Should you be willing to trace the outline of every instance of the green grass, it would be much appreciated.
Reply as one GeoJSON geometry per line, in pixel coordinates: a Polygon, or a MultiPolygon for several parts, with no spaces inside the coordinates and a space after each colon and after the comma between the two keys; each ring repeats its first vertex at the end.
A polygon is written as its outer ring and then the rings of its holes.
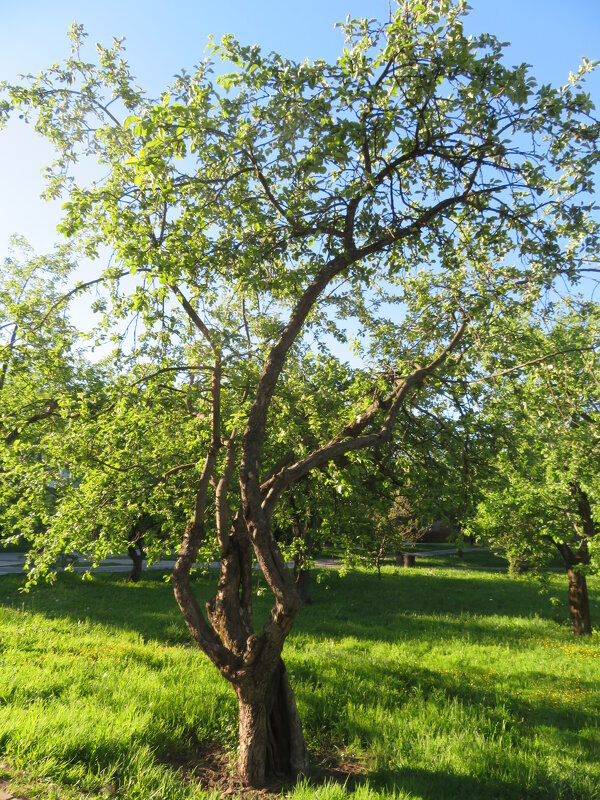
{"type": "MultiPolygon", "coordinates": [[[[352,784],[299,785],[290,791],[294,800],[349,798],[488,798],[597,800],[600,796],[600,636],[574,641],[568,626],[565,577],[553,574],[544,596],[535,584],[491,570],[429,566],[413,569],[385,569],[381,581],[372,573],[357,572],[341,578],[331,570],[314,589],[314,603],[300,614],[284,654],[314,757],[324,752],[360,766],[352,784]]],[[[208,796],[180,766],[213,741],[235,752],[236,708],[234,694],[190,641],[169,587],[153,572],[137,585],[125,585],[122,575],[97,575],[83,584],[77,576],[61,575],[54,586],[38,586],[28,595],[19,594],[20,578],[0,577],[0,758],[40,797],[203,798],[208,796]]],[[[592,616],[600,626],[600,584],[592,580],[592,616]]],[[[207,598],[211,584],[199,579],[198,595],[207,598]]],[[[269,598],[259,597],[256,614],[265,615],[269,598]]]]}

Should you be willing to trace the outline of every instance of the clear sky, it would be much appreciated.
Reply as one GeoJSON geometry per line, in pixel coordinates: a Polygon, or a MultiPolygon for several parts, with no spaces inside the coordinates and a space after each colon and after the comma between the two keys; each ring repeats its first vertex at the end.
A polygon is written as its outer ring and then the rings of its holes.
{"type": "MultiPolygon", "coordinates": [[[[257,43],[267,50],[276,50],[294,59],[319,58],[334,60],[344,44],[340,30],[334,30],[334,22],[350,16],[388,19],[391,0],[197,0],[103,0],[94,3],[77,0],[0,0],[0,80],[15,80],[19,73],[35,72],[68,54],[66,30],[73,21],[83,23],[92,42],[110,43],[113,36],[126,37],[128,60],[139,81],[151,94],[158,93],[182,67],[189,69],[202,58],[209,33],[217,38],[230,31],[245,43],[257,43]]],[[[512,44],[506,58],[510,64],[529,62],[540,83],[563,83],[580,62],[581,55],[600,60],[600,0],[471,0],[472,11],[465,27],[472,33],[487,31],[512,44]]],[[[0,135],[0,261],[6,254],[10,234],[24,234],[39,252],[49,249],[57,236],[54,231],[59,215],[58,203],[51,206],[39,200],[42,184],[40,171],[52,153],[25,124],[12,123],[0,135]]],[[[588,86],[600,107],[600,76],[595,76],[588,86]]]]}

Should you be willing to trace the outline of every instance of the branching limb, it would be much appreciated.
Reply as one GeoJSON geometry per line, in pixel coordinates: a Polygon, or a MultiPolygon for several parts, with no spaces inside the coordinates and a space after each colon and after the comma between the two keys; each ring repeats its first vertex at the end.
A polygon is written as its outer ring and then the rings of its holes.
{"type": "Polygon", "coordinates": [[[41,411],[30,416],[17,426],[4,437],[4,442],[7,446],[11,444],[17,439],[18,439],[24,429],[25,428],[39,421],[50,418],[57,412],[59,405],[58,400],[54,399],[47,401],[46,407],[41,411]]]}
{"type": "Polygon", "coordinates": [[[217,350],[210,331],[179,287],[175,284],[171,284],[169,288],[178,299],[195,327],[199,330],[210,346],[215,353],[217,350]]]}
{"type": "Polygon", "coordinates": [[[376,398],[370,406],[344,427],[340,434],[325,445],[289,467],[285,467],[261,486],[263,497],[263,511],[270,516],[279,497],[285,489],[313,470],[352,451],[363,449],[390,441],[400,407],[408,395],[417,388],[439,367],[458,344],[467,326],[467,320],[463,319],[462,323],[450,341],[428,365],[415,370],[397,385],[395,389],[384,398],[376,398]],[[381,410],[388,412],[380,429],[369,434],[362,434],[381,410]]]}
{"type": "Polygon", "coordinates": [[[209,487],[215,472],[217,457],[221,446],[220,427],[220,392],[221,366],[220,359],[215,359],[212,381],[212,426],[211,441],[197,487],[193,517],[187,524],[182,543],[172,575],[175,596],[189,630],[200,647],[226,677],[230,678],[240,665],[239,660],[231,650],[222,643],[218,635],[208,624],[191,588],[190,581],[190,572],[196,562],[200,545],[204,536],[206,507],[209,487]]]}

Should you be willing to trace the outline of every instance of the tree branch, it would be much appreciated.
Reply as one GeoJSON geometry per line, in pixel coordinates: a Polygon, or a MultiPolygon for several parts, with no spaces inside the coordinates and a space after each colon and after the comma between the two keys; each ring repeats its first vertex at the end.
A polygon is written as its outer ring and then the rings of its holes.
{"type": "Polygon", "coordinates": [[[378,398],[364,411],[359,414],[343,428],[340,434],[322,447],[290,466],[283,469],[261,485],[261,492],[264,498],[262,506],[267,516],[271,515],[275,505],[281,494],[287,487],[299,480],[312,470],[340,457],[347,453],[390,441],[399,410],[407,395],[419,387],[438,368],[457,345],[462,337],[467,325],[467,319],[463,319],[462,323],[450,341],[434,359],[425,367],[416,369],[408,376],[384,399],[378,398]],[[368,434],[360,435],[382,409],[389,412],[379,430],[368,434]]]}
{"type": "Polygon", "coordinates": [[[50,418],[52,416],[57,412],[59,405],[58,400],[54,399],[48,401],[47,408],[31,416],[25,420],[19,425],[14,428],[9,434],[4,437],[4,443],[8,445],[12,444],[21,434],[24,428],[41,420],[50,418]]]}
{"type": "Polygon", "coordinates": [[[209,344],[212,350],[215,352],[217,351],[210,332],[208,328],[201,319],[196,311],[180,289],[177,284],[170,284],[169,288],[178,299],[194,325],[202,334],[209,344]]]}
{"type": "Polygon", "coordinates": [[[519,364],[501,371],[494,373],[469,381],[469,384],[474,384],[494,379],[525,368],[532,365],[543,362],[561,355],[572,353],[595,351],[599,346],[587,346],[589,347],[570,348],[553,352],[519,364]]]}

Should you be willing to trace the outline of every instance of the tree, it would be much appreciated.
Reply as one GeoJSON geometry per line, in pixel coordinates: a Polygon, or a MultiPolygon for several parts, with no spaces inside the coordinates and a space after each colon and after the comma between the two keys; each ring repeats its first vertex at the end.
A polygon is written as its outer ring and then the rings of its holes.
{"type": "Polygon", "coordinates": [[[77,350],[77,334],[66,314],[66,304],[60,300],[65,293],[68,278],[74,266],[74,255],[66,248],[59,248],[52,255],[36,256],[25,240],[16,237],[12,240],[10,255],[4,260],[0,274],[0,517],[3,536],[23,534],[28,526],[39,530],[53,503],[52,476],[44,467],[42,439],[44,431],[61,427],[61,403],[68,405],[78,390],[84,387],[89,379],[77,350]],[[44,476],[35,509],[26,507],[23,500],[28,488],[23,475],[30,470],[44,476]]]}
{"type": "MultiPolygon", "coordinates": [[[[182,363],[207,368],[203,412],[208,415],[192,445],[200,473],[173,575],[175,595],[194,640],[236,690],[240,712],[238,771],[245,784],[259,785],[273,772],[307,773],[308,763],[300,720],[281,654],[301,603],[270,523],[282,495],[306,476],[362,449],[388,447],[403,403],[435,375],[452,369],[490,309],[533,299],[559,272],[574,277],[596,237],[589,202],[599,129],[580,83],[592,66],[587,62],[564,88],[537,87],[524,65],[510,70],[502,64],[503,48],[493,36],[466,38],[462,28],[465,2],[402,2],[388,25],[362,19],[345,25],[346,49],[336,63],[297,63],[226,38],[212,52],[234,70],[212,82],[210,61],[182,75],[155,101],[135,86],[119,42],[98,50],[98,64],[83,60],[84,33],[72,28],[73,53],[65,63],[6,89],[5,113],[19,112],[57,147],[57,161],[49,170],[49,194],[67,193],[62,233],[83,236],[90,255],[105,241],[114,251],[113,263],[96,278],[112,296],[108,319],[142,315],[147,345],[128,354],[150,371],[175,370],[182,363]],[[267,461],[278,420],[271,412],[290,356],[303,338],[330,332],[343,338],[345,323],[358,314],[362,325],[383,333],[368,394],[344,393],[344,420],[324,420],[317,445],[298,448],[292,462],[267,461]],[[189,575],[205,537],[212,504],[222,563],[218,587],[204,614],[193,594],[189,575]],[[261,631],[252,624],[251,561],[252,550],[274,596],[272,611],[261,631]],[[78,180],[73,166],[84,154],[101,164],[103,177],[90,184],[78,180]],[[406,340],[408,360],[396,361],[390,344],[397,335],[406,340]]],[[[308,382],[305,407],[312,401],[308,382]]]]}
{"type": "Polygon", "coordinates": [[[56,411],[56,401],[53,392],[65,385],[73,375],[71,352],[75,336],[63,308],[53,308],[63,293],[67,278],[74,265],[63,251],[51,256],[37,258],[24,240],[16,238],[11,241],[11,255],[4,261],[0,278],[0,393],[2,397],[2,416],[0,426],[4,445],[9,446],[26,434],[29,428],[42,420],[50,418],[56,411]]]}
{"type": "Polygon", "coordinates": [[[588,302],[575,311],[558,306],[543,322],[527,319],[513,329],[512,358],[526,365],[517,371],[507,366],[498,377],[493,396],[485,411],[503,431],[500,447],[474,525],[478,533],[506,551],[512,563],[532,571],[545,565],[554,551],[559,552],[568,576],[570,612],[574,635],[590,634],[592,629],[585,575],[599,569],[597,547],[600,530],[598,526],[599,415],[600,409],[599,356],[598,352],[600,309],[596,303],[588,302]]]}

